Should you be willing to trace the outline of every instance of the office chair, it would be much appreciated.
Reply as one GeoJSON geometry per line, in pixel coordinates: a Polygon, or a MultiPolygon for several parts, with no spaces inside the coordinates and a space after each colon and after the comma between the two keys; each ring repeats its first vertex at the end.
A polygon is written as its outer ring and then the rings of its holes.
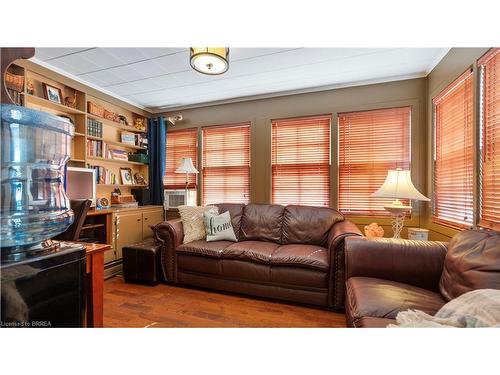
{"type": "Polygon", "coordinates": [[[73,241],[77,241],[80,235],[81,230],[91,205],[91,200],[85,199],[81,199],[77,200],[70,200],[70,206],[74,213],[74,222],[70,225],[66,231],[53,238],[58,240],[73,241]]]}

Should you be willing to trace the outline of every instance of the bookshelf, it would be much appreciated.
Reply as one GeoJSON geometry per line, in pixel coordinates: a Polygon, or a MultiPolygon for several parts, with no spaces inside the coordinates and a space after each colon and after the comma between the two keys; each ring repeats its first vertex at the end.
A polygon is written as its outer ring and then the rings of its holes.
{"type": "Polygon", "coordinates": [[[143,188],[147,185],[136,184],[123,184],[120,175],[120,168],[129,168],[132,175],[139,173],[147,179],[148,173],[148,164],[141,162],[108,158],[114,153],[119,154],[123,157],[133,153],[147,153],[147,124],[146,113],[127,104],[120,105],[118,101],[112,99],[106,100],[98,92],[79,83],[45,70],[29,62],[23,61],[18,64],[12,64],[9,68],[10,73],[24,77],[24,86],[13,93],[20,105],[66,117],[75,125],[75,131],[71,146],[68,166],[94,168],[107,171],[107,175],[115,175],[114,183],[97,183],[97,197],[105,197],[110,198],[111,192],[118,187],[123,194],[130,194],[130,188],[143,188]],[[128,125],[105,118],[88,112],[88,102],[92,102],[110,112],[121,115],[128,125]],[[101,154],[97,156],[88,151],[88,143],[93,141],[99,143],[103,149],[112,151],[111,155],[101,154]],[[48,100],[44,93],[47,84],[60,92],[61,103],[48,100]],[[91,132],[90,125],[97,122],[101,124],[101,133],[98,137],[91,132]],[[137,129],[131,125],[140,118],[146,126],[145,130],[137,129]],[[135,144],[122,142],[122,133],[127,134],[131,137],[135,144]],[[66,105],[66,99],[70,99],[71,105],[66,105]]]}

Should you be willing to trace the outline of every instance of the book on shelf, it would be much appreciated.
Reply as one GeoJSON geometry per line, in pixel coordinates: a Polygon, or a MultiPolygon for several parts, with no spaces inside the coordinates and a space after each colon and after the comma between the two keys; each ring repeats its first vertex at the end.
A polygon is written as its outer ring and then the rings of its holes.
{"type": "Polygon", "coordinates": [[[119,160],[128,161],[128,154],[127,152],[123,150],[113,149],[108,149],[107,154],[109,159],[110,158],[115,160],[119,160]]]}
{"type": "Polygon", "coordinates": [[[88,168],[96,170],[96,183],[99,184],[118,184],[118,182],[116,174],[112,172],[108,169],[102,166],[96,166],[88,165],[88,168]]]}
{"type": "Polygon", "coordinates": [[[92,118],[88,118],[87,121],[87,135],[91,136],[96,137],[102,138],[103,133],[102,129],[103,125],[102,122],[96,120],[92,118]]]}
{"type": "Polygon", "coordinates": [[[87,154],[88,156],[99,157],[103,157],[103,142],[99,140],[93,140],[87,139],[87,154]]]}

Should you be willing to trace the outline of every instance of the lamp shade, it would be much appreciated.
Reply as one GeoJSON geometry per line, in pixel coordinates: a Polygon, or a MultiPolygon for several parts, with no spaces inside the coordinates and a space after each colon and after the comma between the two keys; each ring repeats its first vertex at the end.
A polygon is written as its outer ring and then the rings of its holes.
{"type": "Polygon", "coordinates": [[[229,48],[225,47],[190,47],[190,64],[192,68],[201,73],[211,75],[216,75],[221,74],[227,71],[229,67],[229,48]]]}
{"type": "Polygon", "coordinates": [[[372,197],[384,198],[405,199],[425,201],[430,201],[430,199],[421,194],[414,186],[411,180],[410,170],[405,170],[398,169],[396,170],[389,170],[385,182],[377,191],[372,194],[372,197]]]}
{"type": "Polygon", "coordinates": [[[183,157],[181,163],[179,166],[175,171],[177,173],[199,173],[198,171],[193,164],[192,158],[188,157],[183,157]]]}

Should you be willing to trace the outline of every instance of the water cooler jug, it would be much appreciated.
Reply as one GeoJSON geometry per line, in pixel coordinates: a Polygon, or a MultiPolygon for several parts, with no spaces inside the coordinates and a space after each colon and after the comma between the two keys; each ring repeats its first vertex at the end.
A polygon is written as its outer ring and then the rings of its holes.
{"type": "Polygon", "coordinates": [[[73,221],[73,215],[64,188],[64,170],[70,154],[71,140],[75,127],[66,119],[44,112],[13,105],[1,104],[1,177],[0,226],[1,327],[79,327],[83,325],[84,303],[85,249],[80,245],[51,241],[52,237],[65,231],[73,221]]]}

